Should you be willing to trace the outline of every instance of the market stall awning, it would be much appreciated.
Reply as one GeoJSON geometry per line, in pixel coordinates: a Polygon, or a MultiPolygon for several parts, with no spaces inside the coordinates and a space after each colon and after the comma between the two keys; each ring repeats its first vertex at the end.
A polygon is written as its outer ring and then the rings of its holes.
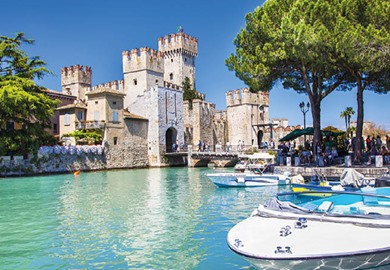
{"type": "MultiPolygon", "coordinates": [[[[313,127],[308,127],[304,129],[296,129],[291,132],[279,140],[280,142],[285,141],[290,141],[295,139],[301,136],[306,135],[312,135],[314,134],[314,130],[313,127]]],[[[335,132],[327,130],[322,130],[321,132],[323,136],[331,136],[336,137],[344,134],[346,132],[340,131],[342,132],[335,132]]]]}

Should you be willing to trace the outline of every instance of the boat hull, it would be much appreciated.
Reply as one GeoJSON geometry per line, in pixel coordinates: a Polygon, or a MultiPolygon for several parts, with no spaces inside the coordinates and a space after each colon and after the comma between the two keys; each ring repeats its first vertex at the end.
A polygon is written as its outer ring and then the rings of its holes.
{"type": "Polygon", "coordinates": [[[290,183],[290,178],[284,175],[272,174],[251,174],[229,173],[218,173],[214,174],[207,174],[207,176],[213,183],[219,187],[256,187],[267,186],[286,185],[290,183]]]}
{"type": "Polygon", "coordinates": [[[390,265],[390,228],[373,228],[369,226],[358,226],[351,224],[328,222],[317,220],[308,220],[306,228],[295,228],[296,220],[290,219],[251,216],[233,227],[228,233],[227,240],[229,247],[235,252],[243,256],[255,266],[260,269],[325,269],[370,269],[390,265]],[[283,236],[282,230],[290,225],[289,233],[283,236]]]}
{"type": "Polygon", "coordinates": [[[324,185],[310,184],[305,184],[291,183],[291,187],[292,191],[296,192],[315,191],[330,191],[334,190],[352,191],[360,191],[360,188],[356,188],[347,186],[342,186],[330,185],[322,186],[324,185]]]}

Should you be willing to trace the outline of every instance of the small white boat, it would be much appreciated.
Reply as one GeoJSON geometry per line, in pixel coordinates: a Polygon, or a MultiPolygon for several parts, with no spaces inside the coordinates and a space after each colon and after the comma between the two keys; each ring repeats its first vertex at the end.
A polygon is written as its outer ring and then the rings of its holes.
{"type": "Polygon", "coordinates": [[[390,196],[390,188],[370,188],[368,193],[342,192],[332,192],[332,196],[300,204],[295,204],[273,198],[254,211],[251,216],[233,227],[228,233],[227,242],[230,248],[235,252],[243,256],[255,266],[260,269],[348,269],[390,269],[390,196]]]}
{"type": "Polygon", "coordinates": [[[290,173],[286,172],[282,174],[274,173],[260,173],[251,172],[247,173],[212,173],[206,174],[209,179],[216,185],[219,187],[258,187],[265,186],[284,185],[288,185],[290,182],[290,173]]]}
{"type": "Polygon", "coordinates": [[[239,162],[235,165],[234,170],[238,172],[241,172],[257,170],[263,171],[271,164],[275,163],[275,156],[267,153],[256,153],[252,154],[248,154],[238,155],[239,162]]]}

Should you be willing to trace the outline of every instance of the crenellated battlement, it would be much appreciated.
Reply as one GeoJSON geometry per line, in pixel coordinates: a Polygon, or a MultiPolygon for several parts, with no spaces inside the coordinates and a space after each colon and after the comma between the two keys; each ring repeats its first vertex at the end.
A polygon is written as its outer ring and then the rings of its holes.
{"type": "Polygon", "coordinates": [[[162,53],[147,47],[143,47],[139,49],[135,49],[128,51],[123,51],[122,53],[123,69],[124,73],[132,72],[142,70],[152,70],[159,73],[164,73],[164,58],[162,53]]]}
{"type": "Polygon", "coordinates": [[[158,40],[158,50],[164,54],[174,52],[179,52],[188,54],[192,56],[197,56],[198,52],[198,39],[182,32],[178,32],[178,33],[167,35],[164,37],[160,37],[158,40]]]}
{"type": "Polygon", "coordinates": [[[230,106],[247,104],[264,105],[269,105],[269,93],[267,92],[258,92],[254,93],[250,92],[249,88],[242,88],[244,89],[239,89],[228,91],[225,93],[226,97],[226,103],[228,107],[230,106]]]}
{"type": "Polygon", "coordinates": [[[99,89],[108,88],[114,90],[118,90],[116,91],[123,92],[124,90],[124,80],[115,80],[113,81],[97,85],[92,87],[92,91],[99,90],[99,89]]]}
{"type": "Polygon", "coordinates": [[[77,83],[91,84],[92,80],[92,69],[91,67],[79,65],[74,65],[76,66],[71,66],[62,68],[61,71],[61,79],[62,85],[77,83]]]}

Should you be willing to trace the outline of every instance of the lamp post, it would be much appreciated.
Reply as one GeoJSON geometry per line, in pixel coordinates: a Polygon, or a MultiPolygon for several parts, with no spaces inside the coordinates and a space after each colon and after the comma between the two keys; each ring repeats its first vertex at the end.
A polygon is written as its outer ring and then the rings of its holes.
{"type": "MultiPolygon", "coordinates": [[[[305,103],[302,101],[299,105],[300,109],[303,114],[304,120],[304,130],[306,127],[306,114],[309,110],[310,106],[310,104],[308,101],[305,108],[305,103]]],[[[304,135],[304,146],[306,142],[306,135],[304,135]]]]}

